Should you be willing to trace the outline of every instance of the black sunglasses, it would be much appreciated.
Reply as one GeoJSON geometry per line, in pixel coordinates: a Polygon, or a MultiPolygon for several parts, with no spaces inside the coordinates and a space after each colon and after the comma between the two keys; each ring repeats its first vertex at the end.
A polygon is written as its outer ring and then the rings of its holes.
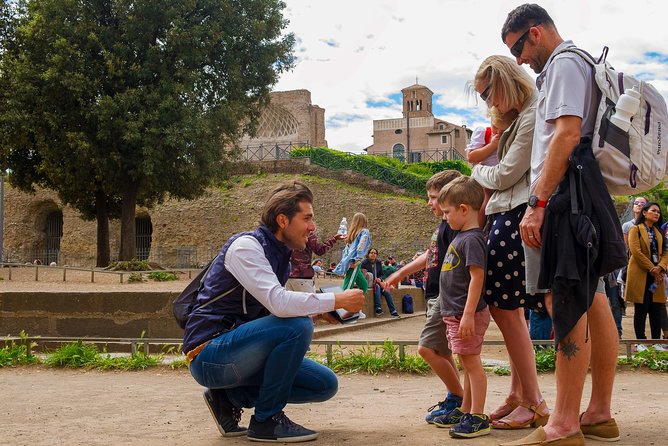
{"type": "Polygon", "coordinates": [[[481,99],[487,103],[489,98],[489,93],[491,85],[490,83],[481,94],[480,92],[480,95],[481,99]]]}
{"type": "Polygon", "coordinates": [[[520,58],[523,51],[524,44],[527,38],[532,27],[536,27],[540,25],[540,22],[530,26],[515,43],[510,49],[511,54],[516,58],[520,58]]]}

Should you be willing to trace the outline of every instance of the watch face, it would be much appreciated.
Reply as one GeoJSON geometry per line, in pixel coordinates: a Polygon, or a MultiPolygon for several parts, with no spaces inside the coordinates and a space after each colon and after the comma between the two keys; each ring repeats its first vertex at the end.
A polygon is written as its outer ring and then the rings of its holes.
{"type": "Polygon", "coordinates": [[[530,195],[528,201],[528,205],[531,207],[536,207],[536,206],[538,202],[538,197],[534,195],[530,195]]]}

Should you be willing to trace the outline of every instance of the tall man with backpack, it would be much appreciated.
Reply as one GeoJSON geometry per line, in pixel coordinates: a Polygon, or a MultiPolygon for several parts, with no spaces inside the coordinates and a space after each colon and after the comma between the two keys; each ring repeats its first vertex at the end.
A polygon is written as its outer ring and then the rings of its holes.
{"type": "Polygon", "coordinates": [[[224,245],[207,273],[185,327],[183,350],[187,355],[190,372],[197,382],[206,388],[204,398],[221,434],[225,436],[247,435],[250,440],[270,442],[295,442],[313,440],[318,434],[289,420],[282,410],[288,404],[326,401],[336,393],[338,386],[336,375],[326,367],[304,357],[309,347],[313,331],[312,315],[322,314],[327,321],[335,322],[328,313],[339,307],[355,313],[362,308],[364,297],[360,290],[348,290],[337,294],[287,291],[285,287],[290,271],[290,258],[292,250],[305,248],[310,234],[314,230],[312,193],[306,185],[298,181],[291,181],[277,187],[271,192],[262,212],[261,225],[254,231],[234,235],[224,245]],[[245,408],[255,407],[248,429],[240,426],[241,410],[245,408]]]}
{"type": "MultiPolygon", "coordinates": [[[[557,399],[549,422],[521,440],[505,443],[509,445],[549,444],[553,445],[585,445],[584,437],[608,441],[619,440],[619,430],[611,414],[611,402],[618,345],[616,329],[600,278],[606,269],[621,266],[615,264],[623,261],[623,240],[611,199],[593,155],[591,146],[600,94],[595,85],[591,65],[577,53],[563,50],[575,45],[562,39],[548,13],[536,4],[524,4],[510,12],[502,29],[502,39],[519,64],[527,64],[539,75],[537,81],[539,93],[532,157],[531,186],[527,211],[520,225],[521,238],[527,247],[526,262],[540,262],[540,275],[527,274],[527,285],[551,292],[545,297],[555,323],[557,399]],[[579,415],[584,383],[591,359],[592,392],[589,404],[583,414],[579,415]],[[570,230],[568,221],[577,221],[582,232],[576,234],[570,230]]],[[[491,91],[493,104],[501,93],[491,91]]]]}

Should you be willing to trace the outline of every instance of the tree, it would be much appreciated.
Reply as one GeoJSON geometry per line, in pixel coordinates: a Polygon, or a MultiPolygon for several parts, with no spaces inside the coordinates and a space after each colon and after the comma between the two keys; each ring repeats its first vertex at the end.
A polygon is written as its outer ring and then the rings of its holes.
{"type": "Polygon", "coordinates": [[[120,261],[134,258],[135,210],[137,205],[151,206],[167,197],[192,199],[203,192],[243,133],[253,133],[260,113],[279,74],[293,65],[294,36],[281,34],[287,24],[282,16],[283,2],[276,0],[51,0],[28,0],[26,13],[16,29],[15,44],[7,49],[0,68],[0,164],[11,170],[10,181],[24,188],[37,184],[57,190],[62,200],[88,215],[96,208],[99,235],[100,210],[119,200],[121,223],[120,261]]]}

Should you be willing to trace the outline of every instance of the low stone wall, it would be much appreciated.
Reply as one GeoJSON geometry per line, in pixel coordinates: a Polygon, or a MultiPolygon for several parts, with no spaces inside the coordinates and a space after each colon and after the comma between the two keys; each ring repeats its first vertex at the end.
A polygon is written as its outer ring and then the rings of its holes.
{"type": "Polygon", "coordinates": [[[135,292],[64,292],[4,292],[0,297],[0,334],[17,335],[22,329],[29,334],[42,336],[139,337],[144,331],[144,337],[157,338],[181,338],[183,333],[174,320],[171,311],[171,302],[178,293],[168,292],[135,292]]]}
{"type": "MultiPolygon", "coordinates": [[[[174,321],[171,310],[171,302],[178,293],[172,292],[130,292],[42,292],[3,292],[0,296],[0,335],[18,335],[22,329],[32,336],[101,337],[133,338],[143,336],[147,338],[182,338],[183,332],[174,321]]],[[[421,290],[414,287],[393,290],[394,301],[400,313],[402,296],[410,293],[413,297],[415,313],[423,312],[425,306],[421,290]]],[[[373,298],[369,289],[363,311],[370,317],[374,317],[373,298]]],[[[384,313],[383,317],[389,317],[382,297],[384,313]]]]}

